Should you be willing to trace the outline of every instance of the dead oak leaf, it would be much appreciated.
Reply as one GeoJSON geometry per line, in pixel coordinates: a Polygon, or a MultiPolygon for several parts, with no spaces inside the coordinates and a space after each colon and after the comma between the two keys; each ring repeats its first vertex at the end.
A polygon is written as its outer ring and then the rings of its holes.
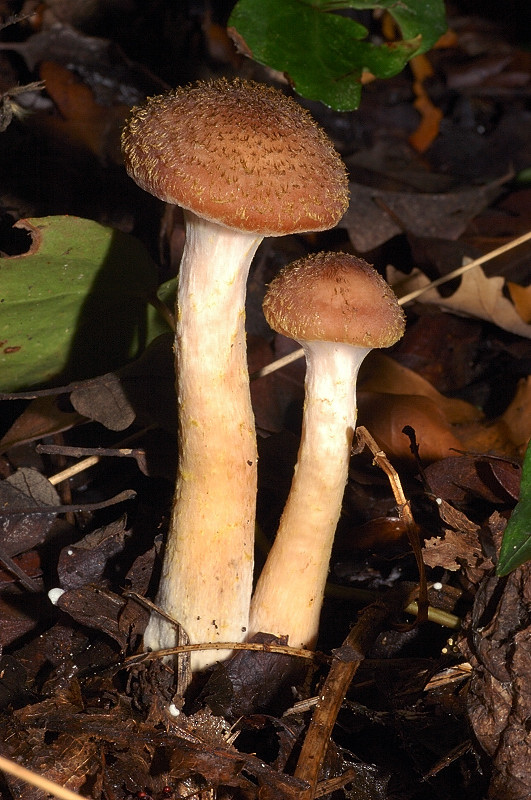
{"type": "MultiPolygon", "coordinates": [[[[436,288],[426,288],[418,298],[419,302],[434,304],[441,308],[463,316],[473,317],[488,321],[509,332],[527,338],[531,338],[531,326],[519,314],[515,306],[504,294],[505,280],[501,276],[487,277],[481,268],[477,266],[462,274],[459,288],[449,297],[443,297],[436,288]]],[[[388,282],[397,290],[399,285],[399,296],[430,286],[431,280],[417,268],[408,276],[389,266],[387,276],[388,282]]]]}

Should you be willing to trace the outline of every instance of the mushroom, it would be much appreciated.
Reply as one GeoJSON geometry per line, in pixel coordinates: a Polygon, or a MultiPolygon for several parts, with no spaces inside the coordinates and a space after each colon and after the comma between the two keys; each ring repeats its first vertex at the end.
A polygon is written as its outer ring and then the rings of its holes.
{"type": "MultiPolygon", "coordinates": [[[[141,187],[162,200],[184,208],[186,238],[178,280],[175,350],[179,422],[178,476],[156,604],[185,630],[192,643],[240,642],[246,637],[252,581],[257,459],[255,430],[249,389],[245,341],[245,289],[250,263],[263,237],[329,229],[339,221],[349,203],[345,167],[324,132],[297,103],[272,87],[246,81],[221,79],[185,86],[148,100],[144,106],[134,109],[121,137],[127,172],[141,187]]],[[[172,647],[178,642],[175,624],[153,611],[144,636],[144,646],[153,649],[172,647]]],[[[228,655],[228,651],[205,651],[192,655],[192,670],[199,670],[228,655]]]]}
{"type": "Polygon", "coordinates": [[[290,492],[283,511],[276,536],[257,584],[251,603],[250,635],[261,632],[288,637],[289,645],[312,648],[316,643],[321,609],[332,546],[347,478],[352,439],[356,424],[356,381],[360,364],[371,349],[390,346],[402,336],[405,323],[403,313],[393,292],[374,268],[356,256],[333,252],[308,256],[285,268],[271,283],[263,303],[266,319],[274,330],[299,342],[304,349],[307,362],[301,440],[290,492]]]}

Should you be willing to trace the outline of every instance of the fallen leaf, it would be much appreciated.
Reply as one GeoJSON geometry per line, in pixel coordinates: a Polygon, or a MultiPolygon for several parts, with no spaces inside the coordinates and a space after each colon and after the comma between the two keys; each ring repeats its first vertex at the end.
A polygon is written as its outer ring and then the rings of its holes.
{"type": "Polygon", "coordinates": [[[164,430],[174,433],[177,431],[177,402],[175,392],[175,359],[173,353],[173,335],[166,333],[157,337],[136,360],[126,365],[115,373],[108,373],[86,381],[73,391],[70,398],[73,406],[80,413],[114,431],[120,431],[128,427],[137,419],[146,424],[157,424],[164,430]]]}
{"type": "Polygon", "coordinates": [[[531,435],[531,376],[520,380],[514,397],[511,403],[502,415],[501,419],[506,425],[511,439],[515,446],[522,450],[522,455],[531,435]]]}
{"type": "Polygon", "coordinates": [[[475,569],[483,559],[477,533],[470,531],[461,530],[457,531],[447,530],[443,537],[433,537],[427,540],[423,549],[423,559],[425,564],[433,569],[437,567],[452,571],[460,570],[464,564],[475,569]]]}
{"type": "Polygon", "coordinates": [[[114,639],[122,649],[126,647],[128,637],[126,632],[121,629],[120,618],[128,602],[116,594],[93,585],[87,584],[64,592],[54,604],[81,624],[104,633],[114,639]]]}
{"type": "MultiPolygon", "coordinates": [[[[529,588],[531,584],[531,564],[527,563],[502,579],[489,575],[480,584],[475,596],[472,612],[465,624],[460,646],[463,655],[474,667],[472,678],[467,694],[468,716],[475,736],[482,748],[492,759],[493,774],[488,797],[521,800],[528,797],[531,783],[531,761],[529,757],[529,735],[528,726],[531,691],[531,668],[529,644],[531,636],[529,613],[529,588]]],[[[505,522],[494,514],[488,522],[494,530],[505,522]]]]}
{"type": "Polygon", "coordinates": [[[118,375],[114,373],[108,373],[83,384],[80,388],[73,391],[71,395],[71,402],[80,415],[99,422],[109,429],[115,431],[124,430],[134,422],[136,415],[126,394],[118,375]]]}
{"type": "Polygon", "coordinates": [[[462,442],[458,439],[446,417],[435,401],[430,398],[419,395],[385,394],[359,392],[358,396],[359,414],[358,423],[366,427],[389,458],[411,463],[414,459],[410,449],[410,440],[403,432],[404,427],[409,426],[414,429],[419,447],[421,460],[426,464],[452,455],[454,450],[463,450],[462,442]]]}
{"type": "Polygon", "coordinates": [[[491,504],[506,504],[512,502],[520,484],[520,469],[517,464],[488,456],[460,455],[450,457],[426,467],[425,476],[431,492],[456,506],[471,502],[475,498],[480,498],[491,504]]]}
{"type": "Polygon", "coordinates": [[[79,541],[62,549],[57,564],[57,571],[61,588],[67,590],[76,588],[91,583],[102,582],[109,559],[117,555],[123,551],[125,545],[126,525],[125,516],[88,534],[79,541]]]}
{"type": "Polygon", "coordinates": [[[4,550],[10,556],[16,555],[44,542],[47,534],[58,512],[56,510],[46,513],[46,506],[61,506],[60,496],[50,482],[36,470],[24,467],[19,469],[12,475],[0,482],[0,515],[0,536],[4,550]],[[27,513],[29,509],[39,510],[39,513],[27,513]],[[16,513],[19,508],[21,513],[16,513]]]}
{"type": "Polygon", "coordinates": [[[518,314],[523,320],[526,323],[531,323],[531,286],[524,287],[507,280],[506,285],[512,301],[518,314]]]}
{"type": "Polygon", "coordinates": [[[442,410],[448,422],[454,424],[480,420],[483,416],[482,412],[475,406],[457,398],[449,398],[440,393],[431,383],[414,371],[403,365],[381,351],[373,350],[361,366],[359,377],[359,386],[360,390],[380,393],[418,395],[429,398],[442,410]]]}
{"type": "Polygon", "coordinates": [[[423,193],[388,191],[356,183],[350,183],[350,206],[338,226],[347,230],[350,239],[357,251],[364,252],[376,248],[394,236],[406,232],[422,238],[429,237],[456,240],[466,230],[468,223],[497,197],[503,184],[509,180],[512,175],[506,175],[483,186],[470,189],[462,189],[446,193],[423,193]]]}
{"type": "Polygon", "coordinates": [[[64,412],[57,406],[57,395],[45,395],[34,399],[17,418],[0,441],[0,453],[6,452],[12,447],[31,442],[46,436],[65,431],[82,422],[84,418],[76,412],[64,412]]]}
{"type": "Polygon", "coordinates": [[[16,595],[4,594],[4,598],[0,598],[0,647],[6,647],[36,628],[37,620],[43,622],[42,604],[43,606],[42,596],[29,597],[26,595],[23,601],[16,595]]]}
{"type": "MultiPolygon", "coordinates": [[[[479,265],[461,274],[459,287],[450,297],[443,297],[437,288],[427,288],[417,297],[418,302],[434,304],[441,308],[463,315],[485,320],[507,331],[531,339],[531,324],[526,324],[511,301],[504,296],[505,280],[501,276],[487,277],[479,265]]],[[[387,280],[401,296],[425,287],[430,287],[431,280],[417,268],[408,276],[392,267],[388,267],[387,280]]]]}
{"type": "Polygon", "coordinates": [[[40,77],[45,83],[47,91],[60,112],[60,116],[51,116],[42,118],[41,122],[61,136],[69,138],[73,143],[85,147],[103,163],[110,161],[118,164],[122,161],[120,147],[120,133],[129,110],[128,105],[106,106],[97,103],[91,88],[76,77],[73,72],[60,64],[50,61],[44,61],[40,67],[40,77]]]}

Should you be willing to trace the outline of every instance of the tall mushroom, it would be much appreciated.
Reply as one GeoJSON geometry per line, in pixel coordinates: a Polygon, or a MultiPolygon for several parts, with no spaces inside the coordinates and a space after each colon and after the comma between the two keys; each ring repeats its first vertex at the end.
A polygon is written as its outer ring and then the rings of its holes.
{"type": "MultiPolygon", "coordinates": [[[[156,604],[183,627],[192,643],[241,641],[246,637],[252,583],[257,454],[246,361],[244,310],[246,282],[251,261],[263,237],[328,229],[337,223],[349,204],[345,168],[326,135],[297,103],[271,87],[240,80],[223,79],[195,84],[149,99],[144,106],[134,109],[122,135],[126,170],[140,186],[158,198],[184,208],[186,241],[180,268],[176,313],[176,381],[179,409],[179,458],[177,484],[156,604]]],[[[176,644],[175,626],[158,614],[152,613],[144,638],[145,646],[156,650],[176,644]]],[[[192,656],[192,669],[199,670],[228,654],[208,650],[192,656]]]]}
{"type": "Polygon", "coordinates": [[[305,351],[307,366],[301,440],[292,484],[275,539],[256,587],[251,606],[250,633],[264,632],[287,636],[291,646],[315,647],[320,614],[334,536],[340,513],[357,413],[356,400],[356,381],[360,364],[371,349],[390,346],[402,336],[404,329],[403,313],[393,292],[372,266],[352,255],[334,252],[317,254],[300,260],[289,266],[272,281],[264,301],[265,317],[274,330],[298,341],[305,351]]]}

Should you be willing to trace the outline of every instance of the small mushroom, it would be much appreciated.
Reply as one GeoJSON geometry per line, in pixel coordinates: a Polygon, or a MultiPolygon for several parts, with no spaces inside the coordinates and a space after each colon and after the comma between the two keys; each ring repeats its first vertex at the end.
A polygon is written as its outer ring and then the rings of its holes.
{"type": "MultiPolygon", "coordinates": [[[[179,409],[179,458],[177,483],[156,604],[183,627],[192,643],[241,641],[246,637],[252,581],[257,458],[254,422],[249,392],[244,323],[246,282],[251,261],[263,237],[332,228],[349,205],[345,168],[326,135],[297,103],[271,87],[240,80],[219,79],[181,88],[151,99],[133,111],[121,137],[127,171],[141,187],[162,200],[184,208],[186,240],[180,268],[176,313],[176,381],[179,409]]],[[[154,650],[176,645],[175,625],[153,612],[144,637],[144,645],[154,650]]],[[[205,651],[192,655],[192,669],[198,670],[228,655],[227,651],[205,651]]]]}
{"type": "Polygon", "coordinates": [[[360,364],[371,349],[390,346],[402,336],[405,323],[403,313],[393,292],[373,267],[356,256],[333,252],[309,256],[287,267],[272,281],[264,300],[264,313],[269,324],[274,330],[299,342],[304,349],[307,364],[301,440],[292,484],[275,539],[256,587],[251,603],[250,634],[261,632],[287,637],[291,646],[314,648],[317,639],[319,620],[332,546],[347,478],[352,439],[356,424],[356,381],[360,364]]]}

